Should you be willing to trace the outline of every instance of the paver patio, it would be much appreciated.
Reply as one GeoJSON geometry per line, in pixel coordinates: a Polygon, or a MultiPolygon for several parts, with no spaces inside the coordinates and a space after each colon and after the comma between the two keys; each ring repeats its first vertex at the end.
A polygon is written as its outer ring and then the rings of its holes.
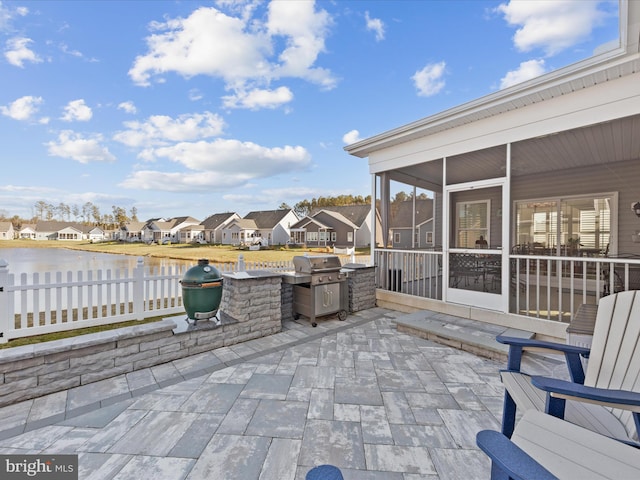
{"type": "MultiPolygon", "coordinates": [[[[279,334],[77,388],[0,409],[0,454],[65,453],[79,454],[79,479],[181,479],[302,480],[314,465],[329,463],[340,467],[346,480],[487,479],[490,471],[489,460],[475,446],[475,434],[482,429],[499,429],[503,390],[497,372],[504,364],[396,331],[394,320],[403,313],[377,308],[350,315],[344,323],[333,319],[321,320],[315,329],[304,321],[287,323],[279,334]]],[[[541,369],[555,368],[554,364],[539,363],[541,369]]]]}

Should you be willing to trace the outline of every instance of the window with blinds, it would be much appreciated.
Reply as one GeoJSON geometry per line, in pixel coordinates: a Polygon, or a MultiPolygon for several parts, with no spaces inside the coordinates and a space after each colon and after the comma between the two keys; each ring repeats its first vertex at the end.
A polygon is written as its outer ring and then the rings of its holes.
{"type": "Polygon", "coordinates": [[[460,248],[475,248],[477,242],[481,237],[488,242],[489,236],[489,222],[490,200],[474,202],[461,202],[456,204],[456,236],[455,234],[456,243],[455,247],[460,248]]]}
{"type": "Polygon", "coordinates": [[[540,253],[542,249],[546,253],[556,254],[575,253],[581,252],[589,254],[596,254],[606,249],[611,237],[611,207],[613,200],[613,195],[595,195],[589,196],[569,198],[519,201],[515,202],[516,220],[516,244],[528,247],[531,253],[540,253]]]}

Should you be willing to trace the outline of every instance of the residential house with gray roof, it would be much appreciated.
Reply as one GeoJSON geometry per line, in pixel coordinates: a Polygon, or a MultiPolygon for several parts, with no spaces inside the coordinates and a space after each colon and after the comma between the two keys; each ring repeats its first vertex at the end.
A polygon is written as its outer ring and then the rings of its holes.
{"type": "Polygon", "coordinates": [[[234,212],[227,212],[225,213],[219,213],[211,215],[201,222],[204,238],[207,243],[215,244],[219,244],[223,243],[224,227],[226,227],[230,222],[241,218],[239,214],[234,212]]]}
{"type": "Polygon", "coordinates": [[[259,211],[251,212],[241,219],[234,219],[230,222],[222,229],[223,239],[221,243],[234,245],[260,243],[263,245],[283,245],[290,242],[290,227],[299,220],[296,214],[290,209],[283,209],[281,210],[259,211]]]}
{"type": "Polygon", "coordinates": [[[114,239],[128,242],[139,242],[143,241],[145,222],[135,221],[131,221],[124,224],[120,229],[117,234],[117,238],[114,239]]]}
{"type": "Polygon", "coordinates": [[[412,199],[406,201],[396,202],[391,205],[390,218],[390,233],[389,237],[392,242],[393,248],[400,249],[423,248],[428,248],[433,247],[433,199],[412,199]]]}
{"type": "Polygon", "coordinates": [[[196,225],[200,224],[200,221],[190,216],[186,216],[182,217],[175,217],[167,220],[163,219],[156,219],[148,221],[143,228],[143,238],[146,243],[165,243],[169,242],[174,243],[179,243],[180,237],[180,230],[191,225],[196,225]]]}
{"type": "MultiPolygon", "coordinates": [[[[370,245],[372,236],[372,225],[371,204],[357,205],[333,206],[315,210],[292,226],[292,243],[314,246],[359,247],[366,247],[370,245]]],[[[380,236],[380,227],[379,216],[376,211],[375,226],[380,236]]]]}

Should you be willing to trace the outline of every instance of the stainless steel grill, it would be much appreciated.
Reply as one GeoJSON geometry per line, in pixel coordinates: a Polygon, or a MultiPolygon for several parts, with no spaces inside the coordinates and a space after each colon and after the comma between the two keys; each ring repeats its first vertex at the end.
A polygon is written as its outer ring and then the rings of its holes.
{"type": "Polygon", "coordinates": [[[347,275],[341,271],[341,265],[339,257],[332,255],[319,255],[315,256],[298,256],[292,257],[296,275],[299,281],[294,285],[293,296],[293,313],[296,319],[301,315],[308,317],[313,327],[317,326],[316,318],[337,313],[339,320],[343,321],[347,318],[348,292],[346,286],[347,275]]]}

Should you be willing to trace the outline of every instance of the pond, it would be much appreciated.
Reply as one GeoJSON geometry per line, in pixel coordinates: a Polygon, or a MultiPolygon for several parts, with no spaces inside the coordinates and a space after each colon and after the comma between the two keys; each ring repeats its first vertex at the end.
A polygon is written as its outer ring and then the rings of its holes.
{"type": "MultiPolygon", "coordinates": [[[[26,282],[30,284],[34,273],[38,273],[40,277],[40,282],[46,282],[44,273],[51,273],[51,279],[55,278],[55,272],[62,272],[62,278],[67,279],[67,272],[71,272],[75,280],[80,272],[85,280],[89,278],[87,272],[93,272],[93,278],[98,278],[96,272],[100,271],[105,272],[111,270],[115,278],[119,272],[127,272],[130,276],[137,263],[138,257],[128,255],[101,253],[73,250],[61,248],[2,248],[0,252],[0,260],[5,260],[9,274],[14,274],[16,284],[21,284],[21,275],[26,274],[26,282]]],[[[146,268],[153,274],[159,271],[160,267],[190,267],[194,265],[194,261],[149,257],[142,257],[146,268]]],[[[24,309],[23,302],[28,305],[27,310],[32,312],[31,307],[36,297],[44,306],[47,289],[40,289],[34,298],[34,290],[29,290],[23,295],[14,299],[14,312],[19,313],[24,309]]],[[[51,302],[51,308],[55,309],[59,301],[61,308],[67,308],[68,304],[74,307],[78,306],[79,288],[72,288],[68,294],[63,294],[59,299],[54,295],[47,301],[51,302]]],[[[133,295],[132,284],[127,285],[129,299],[133,295]]]]}
{"type": "MultiPolygon", "coordinates": [[[[138,256],[100,253],[59,248],[2,248],[0,252],[0,258],[8,263],[8,271],[18,276],[23,273],[27,273],[30,278],[32,273],[79,271],[85,271],[132,269],[136,266],[138,256]]],[[[191,266],[198,262],[152,257],[143,257],[145,266],[150,267],[173,266],[191,266]]]]}

